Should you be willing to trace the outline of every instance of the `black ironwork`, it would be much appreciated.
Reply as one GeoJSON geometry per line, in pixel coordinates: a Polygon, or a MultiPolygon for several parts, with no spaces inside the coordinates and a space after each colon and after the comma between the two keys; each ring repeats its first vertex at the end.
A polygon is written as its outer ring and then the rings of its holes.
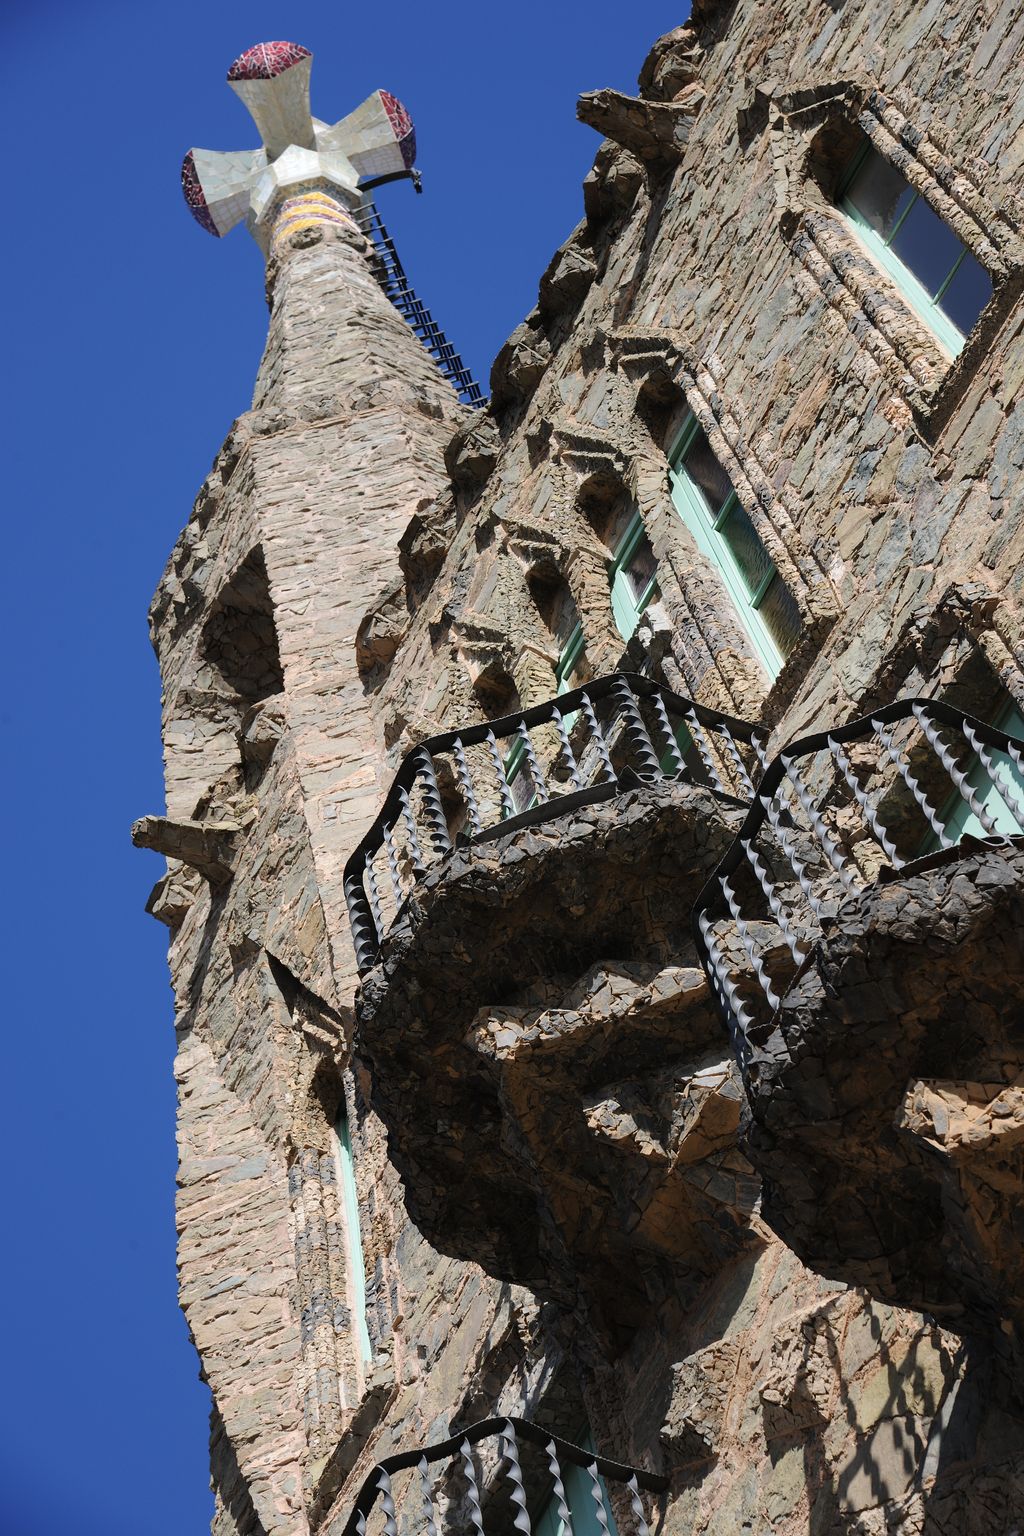
{"type": "Polygon", "coordinates": [[[693,915],[698,951],[741,1062],[749,1055],[750,1029],[769,1024],[785,990],[807,960],[842,901],[876,883],[923,868],[962,842],[967,814],[979,823],[986,838],[1024,835],[1024,743],[940,701],[916,698],[901,700],[847,724],[791,742],[765,768],[737,837],[698,899],[693,915]],[[1000,819],[1015,829],[998,834],[993,808],[1004,807],[1000,819]]]}
{"type": "Polygon", "coordinates": [[[620,1536],[650,1536],[648,1520],[640,1492],[661,1493],[668,1489],[668,1478],[601,1457],[521,1418],[511,1417],[483,1420],[439,1443],[406,1451],[382,1459],[364,1479],[341,1536],[365,1536],[372,1522],[380,1525],[381,1536],[398,1536],[399,1530],[421,1530],[429,1536],[458,1532],[458,1536],[485,1536],[483,1508],[496,1483],[502,1483],[514,1511],[514,1526],[524,1536],[530,1536],[531,1524],[524,1469],[520,1456],[520,1441],[533,1446],[544,1454],[539,1468],[555,1501],[564,1531],[572,1532],[572,1511],[562,1479],[562,1467],[567,1464],[586,1470],[597,1523],[607,1534],[609,1527],[602,1481],[623,1486],[625,1497],[618,1506],[622,1512],[628,1503],[630,1520],[620,1536]],[[395,1478],[402,1472],[413,1473],[400,1489],[395,1478]],[[432,1479],[429,1468],[439,1469],[432,1479]]]}
{"type": "Polygon", "coordinates": [[[450,382],[464,402],[478,409],[486,403],[482,392],[458,353],[410,285],[392,239],[377,208],[371,199],[365,198],[355,216],[361,230],[374,245],[376,277],[386,296],[411,327],[434,360],[441,374],[450,382]]]}
{"type": "Polygon", "coordinates": [[[424,741],[404,758],[379,815],[346,865],[344,881],[358,966],[362,974],[375,963],[381,942],[430,861],[443,857],[453,841],[475,842],[615,796],[628,784],[679,778],[708,786],[734,804],[746,807],[763,755],[755,726],[701,706],[640,675],[620,673],[602,677],[530,709],[500,719],[447,732],[424,741]]]}

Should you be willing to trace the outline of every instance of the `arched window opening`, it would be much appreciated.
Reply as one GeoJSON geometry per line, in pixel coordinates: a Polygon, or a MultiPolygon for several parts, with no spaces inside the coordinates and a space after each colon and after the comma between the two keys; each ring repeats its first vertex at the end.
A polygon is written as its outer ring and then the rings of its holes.
{"type": "Polygon", "coordinates": [[[608,554],[607,570],[613,619],[624,641],[630,640],[635,632],[645,608],[659,596],[657,580],[657,560],[646,532],[641,512],[620,482],[610,476],[595,475],[581,488],[579,506],[608,554]]]}
{"type": "Polygon", "coordinates": [[[606,543],[612,552],[608,571],[612,613],[622,638],[627,642],[634,635],[644,611],[658,595],[657,560],[638,508],[629,502],[619,510],[606,532],[606,543]]]}
{"type": "Polygon", "coordinates": [[[583,685],[593,674],[587,659],[584,631],[574,599],[566,582],[559,575],[547,580],[542,575],[533,575],[529,581],[530,590],[538,611],[551,637],[556,654],[554,669],[557,695],[583,685]]]}

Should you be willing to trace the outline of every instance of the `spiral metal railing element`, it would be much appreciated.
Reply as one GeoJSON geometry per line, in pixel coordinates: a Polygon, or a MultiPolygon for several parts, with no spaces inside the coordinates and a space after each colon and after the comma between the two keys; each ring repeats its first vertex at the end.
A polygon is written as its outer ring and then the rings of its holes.
{"type": "Polygon", "coordinates": [[[405,756],[378,817],[346,865],[344,883],[360,975],[370,969],[401,908],[430,864],[448,854],[456,841],[475,842],[612,797],[637,784],[667,779],[702,784],[737,805],[749,805],[764,754],[755,726],[706,708],[638,675],[621,673],[603,677],[527,710],[432,737],[405,756]]]}
{"type": "Polygon", "coordinates": [[[528,1421],[512,1417],[483,1420],[442,1442],[386,1457],[365,1477],[341,1536],[459,1536],[486,1536],[484,1508],[502,1503],[503,1527],[510,1523],[521,1536],[532,1536],[530,1485],[541,1490],[544,1503],[553,1498],[564,1536],[573,1536],[573,1517],[584,1515],[567,1495],[563,1469],[570,1465],[584,1470],[591,1513],[604,1536],[613,1536],[603,1483],[622,1485],[624,1498],[617,1501],[619,1512],[628,1511],[629,1521],[618,1536],[651,1536],[641,1492],[661,1493],[669,1486],[666,1478],[609,1460],[573,1444],[528,1421]],[[528,1467],[520,1443],[535,1449],[528,1467]]]}
{"type": "Polygon", "coordinates": [[[844,899],[898,873],[909,874],[931,856],[957,846],[966,834],[987,838],[1024,835],[1024,743],[938,700],[916,698],[899,701],[848,724],[789,743],[765,768],[747,816],[731,848],[698,899],[693,916],[698,951],[742,1065],[749,1057],[749,1031],[770,1022],[789,986],[844,899]]]}

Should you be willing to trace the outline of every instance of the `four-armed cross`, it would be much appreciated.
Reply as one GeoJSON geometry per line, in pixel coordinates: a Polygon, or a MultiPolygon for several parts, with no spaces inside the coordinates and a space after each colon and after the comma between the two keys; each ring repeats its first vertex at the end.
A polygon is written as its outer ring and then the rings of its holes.
{"type": "Polygon", "coordinates": [[[411,169],[415,156],[415,135],[411,119],[402,104],[385,90],[376,91],[347,116],[331,126],[311,116],[308,96],[312,54],[298,44],[278,41],[258,44],[244,52],[230,68],[226,79],[248,108],[260,133],[262,148],[228,153],[192,148],[182,164],[182,184],[185,198],[196,220],[213,235],[222,236],[244,218],[264,252],[268,249],[272,224],[283,199],[328,190],[344,208],[359,202],[360,188],[408,175],[418,185],[418,174],[411,169]]]}

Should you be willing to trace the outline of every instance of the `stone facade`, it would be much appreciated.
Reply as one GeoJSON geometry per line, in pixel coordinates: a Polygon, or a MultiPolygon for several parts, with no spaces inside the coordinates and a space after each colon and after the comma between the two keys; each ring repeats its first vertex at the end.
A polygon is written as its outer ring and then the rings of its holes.
{"type": "MultiPolygon", "coordinates": [[[[402,755],[426,739],[545,704],[563,684],[626,671],[756,728],[762,756],[913,695],[999,725],[1024,699],[1024,203],[1024,5],[824,0],[809,7],[698,0],[691,20],[653,46],[632,99],[604,89],[582,97],[578,114],[604,137],[583,188],[584,217],[540,279],[538,302],[496,358],[486,410],[465,409],[374,281],[372,250],[346,218],[279,231],[267,265],[271,326],[252,407],[233,427],[176,548],[151,610],[163,678],[167,814],[138,823],[136,840],[169,856],[150,909],[170,927],[178,1038],[180,1295],[215,1403],[211,1440],[216,1534],[342,1532],[357,1486],[377,1460],[493,1414],[515,1414],[669,1479],[658,1516],[667,1532],[836,1536],[1019,1536],[1024,1497],[1019,1196],[1024,1192],[1019,842],[966,841],[829,909],[770,1023],[737,1038],[689,924],[690,908],[748,812],[743,786],[620,777],[612,796],[458,845],[424,875],[361,983],[342,872],[372,824],[402,755]],[[991,276],[992,296],[955,357],[837,205],[845,169],[865,142],[895,168],[991,276]],[[669,460],[687,422],[696,423],[747,516],[752,547],[788,594],[792,641],[779,668],[670,491],[669,460]],[[608,579],[638,513],[647,592],[627,640],[608,579]],[[358,1232],[336,1138],[340,1113],[351,1136],[358,1232]]],[[[453,835],[467,828],[450,775],[433,808],[453,835]]]]}

